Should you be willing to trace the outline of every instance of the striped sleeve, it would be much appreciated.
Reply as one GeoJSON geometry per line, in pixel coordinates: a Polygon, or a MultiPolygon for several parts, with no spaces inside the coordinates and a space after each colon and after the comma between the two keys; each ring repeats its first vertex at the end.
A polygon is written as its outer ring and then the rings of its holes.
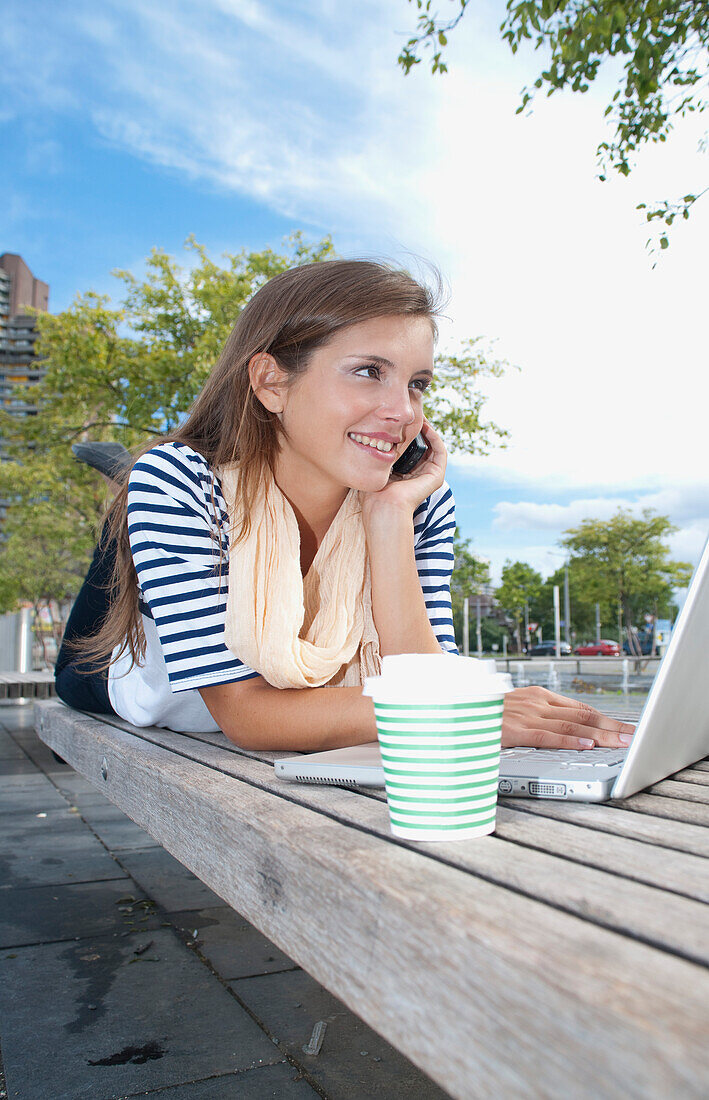
{"type": "Polygon", "coordinates": [[[227,514],[219,483],[203,457],[183,444],[169,443],[157,446],[137,462],[130,475],[128,499],[128,530],[142,601],[154,619],[173,693],[252,677],[259,675],[236,658],[223,641],[228,583],[228,551],[227,514]]]}
{"type": "Polygon", "coordinates": [[[453,544],[455,529],[455,504],[451,488],[445,483],[414,512],[414,532],[416,564],[430,623],[444,652],[458,653],[454,632],[450,588],[454,561],[453,544]]]}

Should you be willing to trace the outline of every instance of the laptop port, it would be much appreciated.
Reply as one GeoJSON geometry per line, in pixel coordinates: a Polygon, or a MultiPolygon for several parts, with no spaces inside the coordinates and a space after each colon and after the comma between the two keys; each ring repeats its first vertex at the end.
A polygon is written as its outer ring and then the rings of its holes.
{"type": "Polygon", "coordinates": [[[513,789],[513,785],[511,781],[507,779],[500,779],[498,785],[498,790],[501,795],[503,795],[511,793],[513,789]]]}
{"type": "Polygon", "coordinates": [[[566,785],[559,783],[547,783],[536,781],[530,781],[529,786],[529,793],[534,796],[538,797],[557,798],[566,798],[566,785]]]}

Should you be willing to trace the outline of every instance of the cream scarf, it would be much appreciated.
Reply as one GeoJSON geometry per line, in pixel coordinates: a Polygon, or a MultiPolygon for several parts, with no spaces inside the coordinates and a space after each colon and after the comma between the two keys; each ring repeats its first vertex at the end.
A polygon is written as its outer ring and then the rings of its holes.
{"type": "Polygon", "coordinates": [[[230,535],[241,527],[234,507],[238,470],[234,465],[218,471],[230,521],[229,579],[225,631],[225,644],[240,659],[276,687],[360,686],[366,677],[381,673],[379,641],[372,615],[371,578],[358,491],[351,489],[327,532],[304,579],[301,574],[299,526],[292,508],[267,468],[264,472],[264,486],[252,509],[250,533],[245,540],[235,543],[230,535]]]}

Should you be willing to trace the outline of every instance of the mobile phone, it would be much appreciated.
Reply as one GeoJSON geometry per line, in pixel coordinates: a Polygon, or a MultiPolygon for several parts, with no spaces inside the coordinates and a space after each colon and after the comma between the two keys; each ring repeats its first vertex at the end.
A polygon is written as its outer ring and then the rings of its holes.
{"type": "Polygon", "coordinates": [[[416,436],[416,437],[394,464],[392,468],[392,473],[400,475],[403,475],[411,472],[428,452],[428,446],[422,432],[416,436]]]}

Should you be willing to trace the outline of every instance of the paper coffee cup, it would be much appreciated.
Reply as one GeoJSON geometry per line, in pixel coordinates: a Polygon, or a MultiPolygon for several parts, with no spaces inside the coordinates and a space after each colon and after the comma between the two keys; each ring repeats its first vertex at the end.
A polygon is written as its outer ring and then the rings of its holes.
{"type": "Polygon", "coordinates": [[[381,676],[366,679],[364,694],[373,698],[392,833],[397,836],[426,841],[460,840],[493,832],[495,823],[504,694],[513,687],[510,676],[496,673],[494,662],[440,654],[402,654],[383,658],[381,676]]]}

